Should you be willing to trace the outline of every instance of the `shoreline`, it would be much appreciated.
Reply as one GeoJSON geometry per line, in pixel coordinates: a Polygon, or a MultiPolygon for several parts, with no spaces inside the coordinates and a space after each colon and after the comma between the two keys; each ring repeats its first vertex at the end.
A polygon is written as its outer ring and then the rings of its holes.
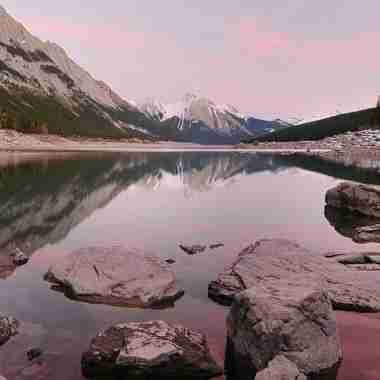
{"type": "Polygon", "coordinates": [[[76,153],[83,152],[221,152],[232,151],[237,152],[272,153],[305,153],[309,152],[321,154],[329,152],[331,150],[317,147],[310,147],[302,144],[266,146],[241,145],[204,145],[193,143],[164,141],[160,142],[153,142],[133,139],[127,140],[116,141],[108,139],[76,137],[71,138],[54,135],[40,135],[26,134],[11,130],[0,130],[0,153],[21,153],[72,152],[76,153]]]}

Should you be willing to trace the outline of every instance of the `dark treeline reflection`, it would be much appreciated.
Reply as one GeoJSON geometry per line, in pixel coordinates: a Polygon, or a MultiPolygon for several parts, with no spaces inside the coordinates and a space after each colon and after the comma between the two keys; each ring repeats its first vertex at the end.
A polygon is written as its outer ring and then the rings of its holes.
{"type": "MultiPolygon", "coordinates": [[[[203,191],[211,188],[216,183],[226,181],[238,175],[250,175],[264,171],[279,172],[289,167],[300,167],[337,177],[342,173],[342,179],[348,176],[347,168],[311,160],[301,160],[295,156],[288,156],[231,152],[179,153],[163,152],[145,153],[140,152],[124,154],[85,154],[70,156],[60,159],[49,156],[39,160],[20,162],[19,164],[0,167],[0,272],[4,278],[14,270],[10,253],[16,245],[29,255],[49,243],[55,243],[65,238],[72,228],[81,223],[97,209],[106,205],[116,196],[133,184],[155,183],[159,184],[167,173],[177,177],[184,187],[196,191],[203,191]]],[[[363,171],[350,171],[350,179],[362,179],[363,171]]]]}

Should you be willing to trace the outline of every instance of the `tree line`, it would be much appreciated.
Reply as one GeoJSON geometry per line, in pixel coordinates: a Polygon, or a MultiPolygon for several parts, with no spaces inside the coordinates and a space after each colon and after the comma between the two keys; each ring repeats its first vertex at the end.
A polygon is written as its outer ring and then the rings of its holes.
{"type": "Polygon", "coordinates": [[[0,129],[8,129],[15,130],[20,132],[29,133],[44,134],[48,134],[49,132],[47,123],[41,121],[28,119],[24,117],[17,118],[15,114],[11,112],[6,109],[0,109],[0,129]]]}

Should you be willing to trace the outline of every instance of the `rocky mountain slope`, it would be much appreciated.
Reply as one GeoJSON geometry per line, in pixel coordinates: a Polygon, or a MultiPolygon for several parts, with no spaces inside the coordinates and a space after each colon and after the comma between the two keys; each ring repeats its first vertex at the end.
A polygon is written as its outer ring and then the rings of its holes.
{"type": "Polygon", "coordinates": [[[191,94],[187,94],[177,102],[168,104],[164,104],[154,99],[149,99],[138,106],[141,112],[153,120],[163,123],[170,122],[171,125],[175,125],[181,136],[186,140],[203,143],[235,143],[270,132],[289,125],[280,121],[268,121],[262,120],[243,114],[234,107],[230,105],[220,105],[207,98],[191,94]]]}

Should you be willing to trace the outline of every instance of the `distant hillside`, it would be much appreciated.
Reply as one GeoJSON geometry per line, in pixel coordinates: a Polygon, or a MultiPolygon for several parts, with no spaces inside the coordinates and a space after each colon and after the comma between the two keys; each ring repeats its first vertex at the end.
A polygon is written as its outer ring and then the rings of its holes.
{"type": "Polygon", "coordinates": [[[256,137],[270,133],[292,126],[291,124],[280,119],[272,120],[273,121],[264,120],[252,117],[248,117],[246,124],[246,128],[256,137]]]}
{"type": "Polygon", "coordinates": [[[306,123],[282,129],[267,135],[261,136],[250,141],[269,141],[267,142],[282,141],[319,140],[323,138],[345,133],[349,131],[355,131],[364,128],[380,128],[380,108],[371,108],[364,110],[343,114],[316,121],[306,123]]]}

